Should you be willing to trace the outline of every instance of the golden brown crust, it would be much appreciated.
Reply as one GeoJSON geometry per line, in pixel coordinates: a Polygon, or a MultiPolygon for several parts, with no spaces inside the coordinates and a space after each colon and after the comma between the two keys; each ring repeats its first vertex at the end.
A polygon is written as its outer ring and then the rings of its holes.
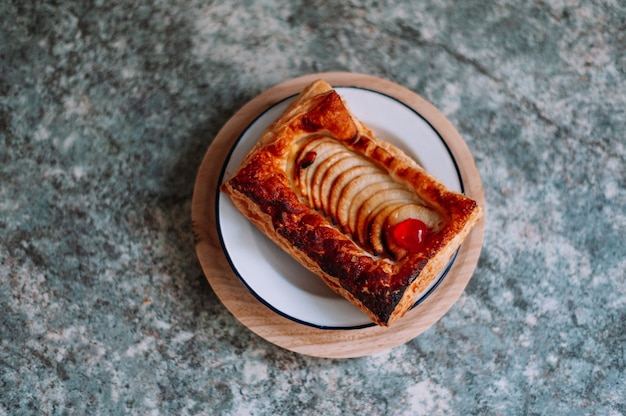
{"type": "MultiPolygon", "coordinates": [[[[258,142],[245,158],[238,170],[220,189],[231,198],[236,208],[272,240],[307,268],[318,275],[334,290],[357,306],[379,325],[388,326],[406,313],[414,303],[416,295],[427,287],[447,263],[483,213],[474,200],[448,190],[399,149],[375,137],[371,131],[351,115],[340,96],[325,81],[319,80],[305,88],[299,96],[263,134],[258,142]],[[392,246],[386,233],[375,228],[389,227],[389,217],[376,223],[371,212],[364,212],[357,222],[344,208],[331,207],[320,178],[329,172],[329,168],[306,171],[312,163],[322,163],[322,148],[337,160],[343,158],[354,165],[363,165],[372,176],[382,178],[387,187],[408,190],[413,194],[410,204],[426,212],[425,222],[432,221],[426,245],[410,251],[392,246]],[[368,218],[369,229],[357,228],[365,222],[362,218],[368,218]],[[379,245],[388,249],[380,253],[379,245]]],[[[329,184],[339,183],[339,178],[334,178],[329,184]]],[[[361,208],[357,205],[352,214],[361,208]]]]}

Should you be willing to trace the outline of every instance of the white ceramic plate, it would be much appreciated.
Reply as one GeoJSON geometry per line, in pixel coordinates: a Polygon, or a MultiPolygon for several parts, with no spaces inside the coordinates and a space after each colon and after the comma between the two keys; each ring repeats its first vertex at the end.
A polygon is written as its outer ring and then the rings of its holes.
{"type": "MultiPolygon", "coordinates": [[[[266,237],[238,212],[227,197],[218,192],[216,203],[218,230],[224,252],[234,272],[254,296],[274,311],[298,323],[324,329],[355,329],[374,325],[369,318],[354,306],[331,290],[315,275],[307,270],[266,237]]],[[[379,137],[393,144],[415,159],[429,172],[452,190],[463,193],[463,185],[457,164],[442,137],[413,109],[394,98],[376,91],[355,87],[335,87],[336,91],[345,99],[351,111],[379,137]]],[[[231,177],[243,158],[259,138],[261,134],[285,109],[296,96],[286,98],[258,116],[235,142],[228,157],[223,165],[219,183],[231,177]]],[[[418,298],[416,305],[424,300],[439,284],[454,262],[454,257],[449,265],[418,298]]]]}

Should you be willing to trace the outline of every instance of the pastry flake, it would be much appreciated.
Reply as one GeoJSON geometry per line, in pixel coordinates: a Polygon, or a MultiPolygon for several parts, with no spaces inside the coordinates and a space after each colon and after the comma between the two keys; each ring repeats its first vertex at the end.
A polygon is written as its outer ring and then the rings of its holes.
{"type": "Polygon", "coordinates": [[[236,208],[268,237],[305,267],[322,278],[329,287],[367,314],[379,326],[388,326],[405,314],[415,302],[417,295],[430,285],[480,218],[483,212],[475,201],[461,194],[450,191],[399,149],[378,138],[350,112],[343,100],[329,84],[322,80],[317,80],[306,87],[282,115],[267,128],[233,175],[221,187],[221,191],[228,195],[236,208]]]}

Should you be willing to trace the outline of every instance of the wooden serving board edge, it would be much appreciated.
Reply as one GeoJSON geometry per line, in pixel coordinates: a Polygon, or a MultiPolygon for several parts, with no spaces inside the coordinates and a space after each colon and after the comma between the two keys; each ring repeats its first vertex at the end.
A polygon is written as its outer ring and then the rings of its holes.
{"type": "Polygon", "coordinates": [[[484,217],[471,232],[458,251],[456,260],[444,280],[428,298],[389,328],[374,326],[361,329],[339,330],[320,329],[297,323],[279,315],[264,305],[250,293],[234,274],[223,252],[216,227],[216,198],[221,167],[234,142],[258,115],[286,97],[299,93],[305,86],[317,79],[324,79],[335,87],[350,86],[365,88],[384,93],[408,105],[423,116],[443,137],[458,165],[464,184],[466,194],[474,199],[484,208],[485,204],[481,180],[473,158],[467,145],[453,126],[435,107],[412,91],[393,82],[369,75],[343,72],[328,72],[311,74],[286,81],[262,93],[247,103],[229,119],[211,143],[199,168],[194,189],[191,214],[197,255],[204,273],[217,296],[227,309],[245,326],[264,339],[280,347],[305,355],[328,358],[350,358],[371,355],[403,344],[416,337],[437,322],[452,306],[460,296],[472,276],[480,255],[484,231],[484,217]]]}

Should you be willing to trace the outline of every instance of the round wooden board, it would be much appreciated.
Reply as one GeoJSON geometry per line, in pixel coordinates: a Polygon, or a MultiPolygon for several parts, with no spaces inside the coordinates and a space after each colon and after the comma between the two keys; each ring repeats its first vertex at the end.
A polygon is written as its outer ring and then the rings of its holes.
{"type": "Polygon", "coordinates": [[[222,128],[208,149],[199,169],[194,189],[191,214],[196,243],[196,251],[203,270],[211,286],[223,304],[245,326],[269,342],[297,353],[326,358],[346,358],[370,355],[403,344],[419,335],[440,319],[452,306],[460,296],[473,274],[481,251],[484,229],[484,219],[480,221],[462,245],[449,272],[434,292],[389,328],[374,326],[361,329],[338,330],[332,329],[321,329],[301,324],[279,315],[263,304],[251,294],[233,272],[222,249],[216,223],[216,199],[221,168],[232,146],[248,125],[261,113],[285,98],[298,93],[308,84],[320,78],[337,87],[350,86],[370,89],[393,97],[409,106],[423,116],[444,139],[457,163],[465,188],[465,194],[474,199],[484,208],[484,198],[481,180],[473,158],[465,142],[453,126],[435,107],[413,92],[393,82],[369,75],[341,72],[312,74],[286,81],[262,93],[243,106],[222,128]]]}

